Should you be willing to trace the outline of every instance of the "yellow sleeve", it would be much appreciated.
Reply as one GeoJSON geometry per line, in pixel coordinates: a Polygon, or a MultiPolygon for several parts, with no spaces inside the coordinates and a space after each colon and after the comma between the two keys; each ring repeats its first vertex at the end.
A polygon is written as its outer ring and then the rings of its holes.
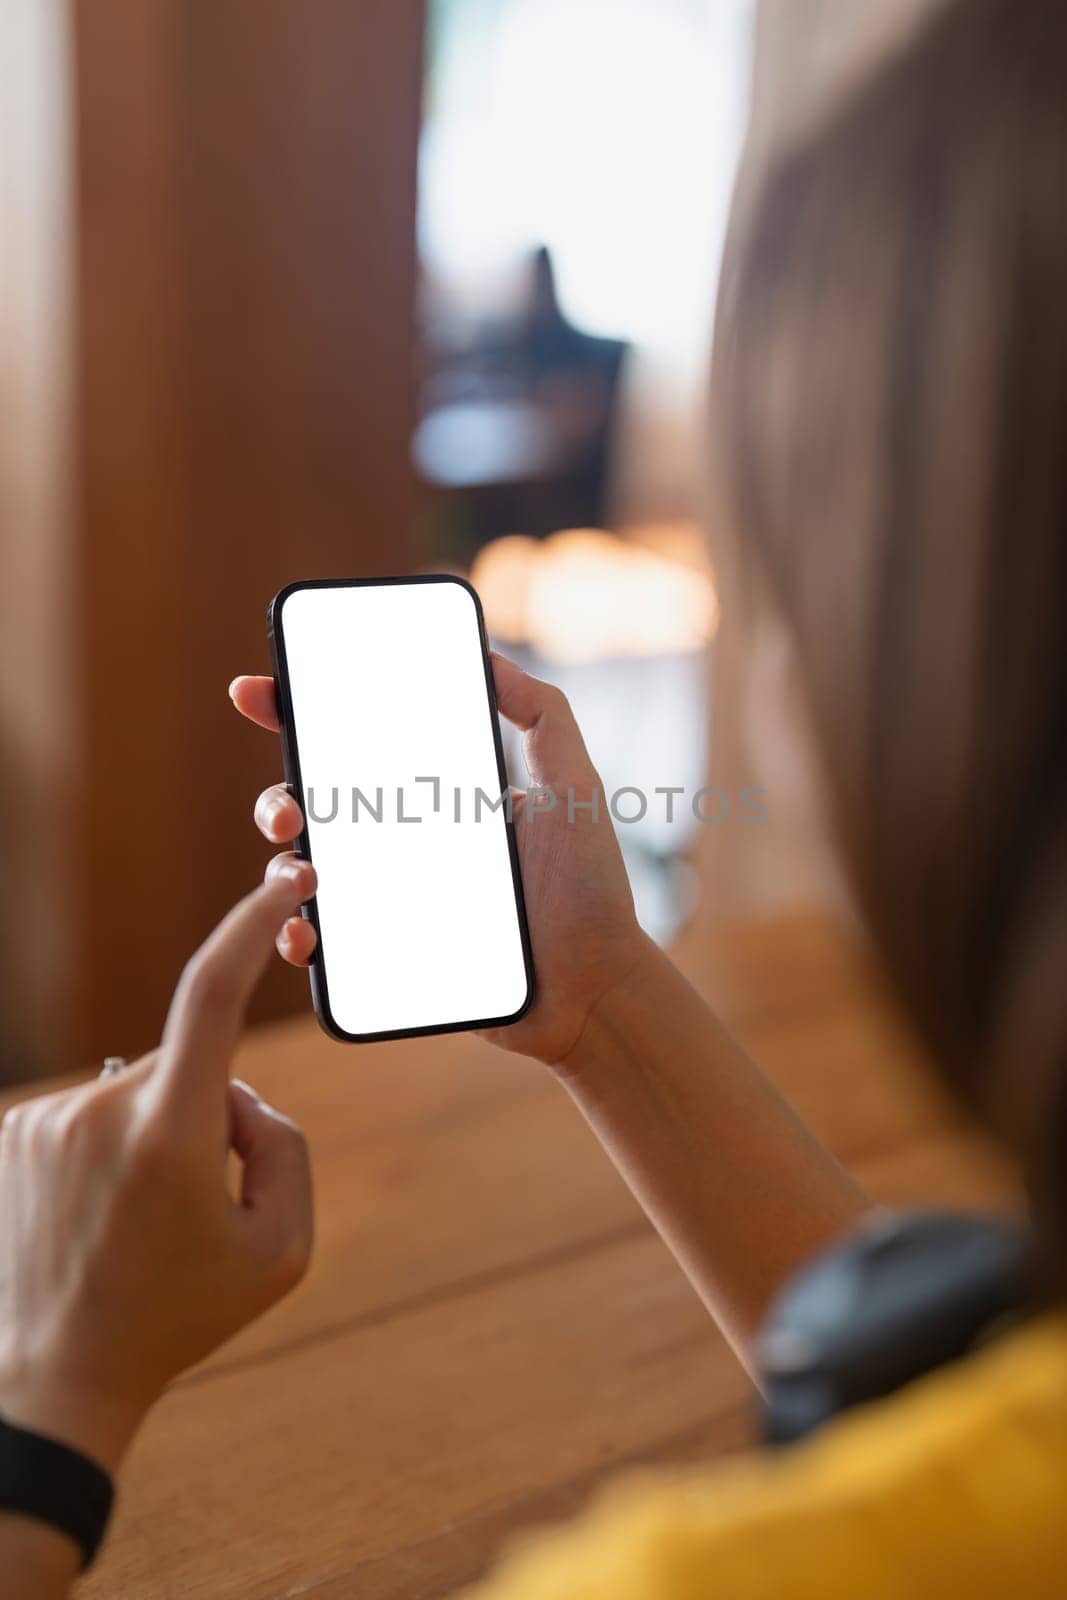
{"type": "Polygon", "coordinates": [[[752,1459],[741,1466],[628,1483],[611,1489],[585,1518],[556,1534],[531,1537],[515,1547],[489,1581],[468,1593],[467,1600],[844,1600],[1004,1599],[1008,1594],[1048,1600],[1067,1591],[1067,1327],[1036,1327],[950,1371],[929,1377],[892,1400],[850,1415],[806,1445],[752,1459]]]}

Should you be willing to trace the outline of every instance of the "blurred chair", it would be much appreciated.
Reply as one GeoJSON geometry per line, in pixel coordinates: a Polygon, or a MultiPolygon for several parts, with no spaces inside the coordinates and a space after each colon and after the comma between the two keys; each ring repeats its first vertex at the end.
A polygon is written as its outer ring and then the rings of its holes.
{"type": "Polygon", "coordinates": [[[446,320],[429,343],[421,419],[414,439],[414,459],[421,477],[442,504],[442,519],[452,529],[453,554],[468,558],[481,544],[500,534],[521,532],[542,537],[564,527],[603,525],[607,519],[608,475],[626,343],[589,335],[571,324],[560,308],[550,253],[541,247],[530,261],[529,286],[515,317],[485,324],[468,340],[452,343],[446,320]]]}

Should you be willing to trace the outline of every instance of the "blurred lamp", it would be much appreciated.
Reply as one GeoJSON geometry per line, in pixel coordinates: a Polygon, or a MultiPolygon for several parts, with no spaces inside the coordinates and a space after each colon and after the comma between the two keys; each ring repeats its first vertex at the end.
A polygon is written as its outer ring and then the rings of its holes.
{"type": "Polygon", "coordinates": [[[501,640],[526,645],[545,661],[572,664],[700,651],[712,640],[719,610],[711,577],[700,557],[700,534],[683,526],[641,530],[640,542],[595,529],[563,531],[542,542],[521,536],[500,539],[486,546],[473,564],[472,579],[483,599],[489,631],[501,640]]]}

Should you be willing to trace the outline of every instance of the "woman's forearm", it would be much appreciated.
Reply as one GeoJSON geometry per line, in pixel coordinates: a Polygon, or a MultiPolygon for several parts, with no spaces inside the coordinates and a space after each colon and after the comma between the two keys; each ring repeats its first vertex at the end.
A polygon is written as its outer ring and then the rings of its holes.
{"type": "Polygon", "coordinates": [[[741,1358],[750,1364],[749,1348],[770,1300],[787,1277],[822,1248],[847,1234],[872,1207],[869,1200],[742,1051],[671,962],[649,941],[635,969],[595,1009],[574,1049],[558,1069],[566,1087],[741,1358]]]}

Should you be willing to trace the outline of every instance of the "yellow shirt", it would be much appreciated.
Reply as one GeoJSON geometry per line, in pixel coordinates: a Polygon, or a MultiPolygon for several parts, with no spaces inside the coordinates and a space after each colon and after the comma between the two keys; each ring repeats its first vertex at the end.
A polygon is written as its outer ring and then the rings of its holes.
{"type": "Polygon", "coordinates": [[[468,1594],[468,1600],[767,1600],[1045,1600],[1067,1596],[1067,1317],[1050,1315],[953,1367],[931,1375],[887,1401],[849,1414],[802,1446],[749,1459],[742,1465],[629,1483],[609,1491],[588,1516],[560,1533],[519,1544],[489,1581],[468,1594]]]}

